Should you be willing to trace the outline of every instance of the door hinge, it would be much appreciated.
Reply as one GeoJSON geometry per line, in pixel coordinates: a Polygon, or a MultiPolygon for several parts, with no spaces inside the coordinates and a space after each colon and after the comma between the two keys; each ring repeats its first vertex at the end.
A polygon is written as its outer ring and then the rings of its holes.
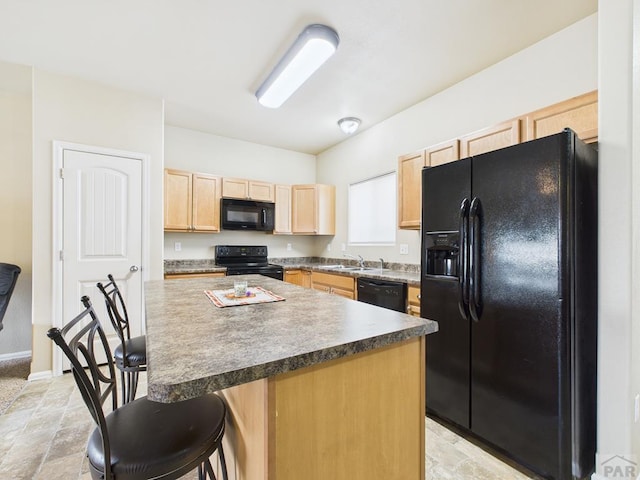
{"type": "Polygon", "coordinates": [[[61,250],[59,252],[59,259],[60,261],[64,261],[64,252],[65,251],[61,250]]]}
{"type": "Polygon", "coordinates": [[[62,179],[64,179],[64,168],[60,168],[59,171],[59,177],[62,179]]]}

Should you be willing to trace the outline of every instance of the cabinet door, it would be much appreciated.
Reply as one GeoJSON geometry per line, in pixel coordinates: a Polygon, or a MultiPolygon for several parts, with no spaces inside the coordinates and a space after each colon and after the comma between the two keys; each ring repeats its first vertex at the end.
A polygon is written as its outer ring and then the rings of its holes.
{"type": "Polygon", "coordinates": [[[332,287],[331,289],[331,293],[335,295],[341,296],[345,298],[351,299],[355,299],[355,295],[354,290],[342,289],[344,288],[336,287],[332,287]]]}
{"type": "Polygon", "coordinates": [[[407,313],[413,316],[420,317],[420,287],[409,286],[407,291],[408,303],[407,313]]]}
{"type": "Polygon", "coordinates": [[[425,164],[425,151],[424,150],[401,156],[398,160],[398,227],[402,229],[420,229],[421,202],[421,172],[425,164]]]}
{"type": "Polygon", "coordinates": [[[438,144],[425,149],[425,165],[432,167],[459,160],[460,156],[459,147],[459,140],[456,139],[438,144]]]}
{"type": "Polygon", "coordinates": [[[579,138],[588,143],[596,142],[598,137],[598,92],[594,91],[533,112],[524,117],[526,128],[526,140],[531,140],[561,132],[565,128],[570,128],[575,131],[579,138]]]}
{"type": "Polygon", "coordinates": [[[302,285],[302,274],[301,270],[285,270],[284,275],[284,281],[288,283],[299,285],[302,285]]]}
{"type": "Polygon", "coordinates": [[[244,179],[230,178],[222,178],[222,196],[228,198],[247,199],[249,195],[248,186],[248,180],[244,179]]]}
{"type": "Polygon", "coordinates": [[[287,185],[275,185],[275,223],[274,234],[288,234],[292,232],[291,221],[292,210],[291,207],[291,186],[287,185]]]}
{"type": "Polygon", "coordinates": [[[292,233],[316,234],[318,229],[317,207],[316,204],[317,190],[315,185],[294,185],[292,188],[292,233]]]}
{"type": "Polygon", "coordinates": [[[191,229],[192,211],[192,173],[180,170],[166,169],[164,173],[164,230],[171,230],[186,231],[191,229]]]}
{"type": "Polygon", "coordinates": [[[520,143],[520,122],[518,118],[507,122],[484,129],[465,136],[460,139],[460,154],[461,158],[478,155],[491,151],[514,145],[520,143]]]}
{"type": "Polygon", "coordinates": [[[216,232],[220,230],[220,178],[216,176],[201,174],[193,174],[193,213],[192,226],[194,230],[201,231],[211,231],[216,232]]]}
{"type": "Polygon", "coordinates": [[[248,183],[248,195],[250,199],[258,201],[262,201],[273,202],[275,198],[274,191],[274,184],[265,182],[251,181],[251,179],[248,183]]]}
{"type": "Polygon", "coordinates": [[[311,271],[306,270],[302,270],[301,273],[301,286],[305,287],[306,288],[311,288],[311,271]]]}

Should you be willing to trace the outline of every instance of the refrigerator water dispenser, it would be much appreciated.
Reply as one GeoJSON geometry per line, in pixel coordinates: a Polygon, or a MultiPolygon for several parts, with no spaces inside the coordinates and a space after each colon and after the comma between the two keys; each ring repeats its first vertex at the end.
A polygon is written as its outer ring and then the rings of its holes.
{"type": "Polygon", "coordinates": [[[458,277],[459,232],[439,232],[435,233],[425,233],[426,261],[426,274],[431,275],[458,277]]]}

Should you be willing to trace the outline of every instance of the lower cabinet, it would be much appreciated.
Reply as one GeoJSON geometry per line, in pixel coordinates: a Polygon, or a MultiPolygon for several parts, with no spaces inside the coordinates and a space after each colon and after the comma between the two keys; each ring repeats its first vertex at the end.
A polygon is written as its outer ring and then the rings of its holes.
{"type": "Polygon", "coordinates": [[[311,272],[307,270],[294,269],[296,270],[285,270],[284,275],[284,281],[290,283],[298,285],[307,288],[311,288],[311,272]]]}
{"type": "Polygon", "coordinates": [[[420,288],[413,286],[408,286],[407,293],[408,304],[407,309],[407,313],[413,316],[420,317],[420,288]]]}
{"type": "Polygon", "coordinates": [[[342,296],[351,299],[355,299],[355,282],[354,278],[345,276],[312,271],[311,274],[311,288],[328,293],[342,296]]]}

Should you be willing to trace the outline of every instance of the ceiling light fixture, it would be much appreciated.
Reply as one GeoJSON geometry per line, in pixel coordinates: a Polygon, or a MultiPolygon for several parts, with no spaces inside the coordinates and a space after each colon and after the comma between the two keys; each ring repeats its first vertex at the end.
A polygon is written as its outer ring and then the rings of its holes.
{"type": "Polygon", "coordinates": [[[346,117],[338,120],[338,125],[345,134],[350,135],[354,133],[358,129],[361,122],[360,118],[352,117],[346,117]]]}
{"type": "Polygon", "coordinates": [[[336,51],[339,41],[338,33],[327,25],[313,24],[307,26],[300,34],[295,41],[255,93],[259,103],[266,107],[273,108],[278,108],[336,51]]]}

